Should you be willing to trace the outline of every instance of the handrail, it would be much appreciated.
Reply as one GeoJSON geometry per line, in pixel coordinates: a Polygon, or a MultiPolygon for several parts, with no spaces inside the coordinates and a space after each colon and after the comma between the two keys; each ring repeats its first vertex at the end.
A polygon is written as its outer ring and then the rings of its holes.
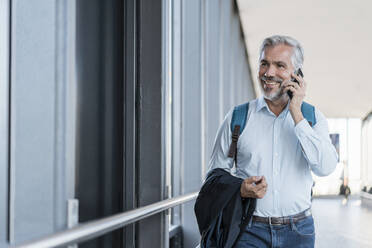
{"type": "Polygon", "coordinates": [[[76,226],[70,229],[53,234],[40,239],[22,244],[14,247],[15,248],[46,248],[72,244],[92,239],[127,225],[150,216],[166,210],[173,207],[195,199],[198,193],[194,192],[162,201],[143,207],[107,217],[76,226]]]}

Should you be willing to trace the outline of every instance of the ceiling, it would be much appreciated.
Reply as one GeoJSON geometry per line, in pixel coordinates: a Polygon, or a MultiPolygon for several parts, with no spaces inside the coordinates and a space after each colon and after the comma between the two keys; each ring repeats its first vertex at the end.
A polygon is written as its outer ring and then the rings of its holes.
{"type": "Polygon", "coordinates": [[[256,90],[261,94],[257,82],[257,70],[260,45],[264,38],[276,34],[288,35],[298,40],[305,49],[305,57],[303,70],[308,87],[305,100],[319,108],[328,118],[363,118],[372,111],[372,82],[369,82],[368,74],[372,72],[372,46],[372,31],[371,27],[372,21],[372,1],[362,0],[347,1],[343,0],[314,0],[310,1],[300,0],[237,0],[252,72],[256,90]]]}

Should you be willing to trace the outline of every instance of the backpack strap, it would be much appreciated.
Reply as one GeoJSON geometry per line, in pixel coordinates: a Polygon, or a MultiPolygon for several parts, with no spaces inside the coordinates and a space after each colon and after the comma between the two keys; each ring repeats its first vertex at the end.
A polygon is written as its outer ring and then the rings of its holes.
{"type": "MultiPolygon", "coordinates": [[[[246,123],[247,115],[249,107],[249,102],[246,103],[241,105],[236,106],[234,109],[231,122],[232,141],[230,145],[228,157],[235,158],[237,151],[237,145],[240,134],[242,133],[245,127],[246,123]]],[[[303,101],[302,105],[301,106],[301,111],[305,119],[307,120],[311,127],[312,127],[316,124],[315,111],[315,107],[312,105],[308,103],[303,101]]]]}
{"type": "Polygon", "coordinates": [[[233,113],[231,123],[232,141],[230,147],[228,157],[235,158],[237,149],[237,145],[240,134],[242,133],[246,124],[246,120],[249,107],[249,103],[248,102],[246,103],[235,107],[233,113]]]}
{"type": "Polygon", "coordinates": [[[312,127],[316,124],[315,111],[315,107],[312,105],[303,101],[302,105],[301,106],[301,111],[305,119],[307,120],[311,127],[312,127]]]}

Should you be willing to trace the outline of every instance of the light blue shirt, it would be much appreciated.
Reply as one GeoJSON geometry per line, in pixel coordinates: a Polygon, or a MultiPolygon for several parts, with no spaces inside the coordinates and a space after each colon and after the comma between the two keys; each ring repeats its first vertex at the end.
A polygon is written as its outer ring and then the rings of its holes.
{"type": "Polygon", "coordinates": [[[296,214],[311,207],[311,190],[313,183],[311,172],[319,176],[329,175],[335,168],[337,164],[338,156],[336,151],[330,140],[327,121],[325,117],[319,110],[315,109],[316,125],[311,127],[305,118],[296,125],[289,110],[289,102],[279,116],[271,112],[264,98],[260,98],[250,101],[246,125],[238,141],[237,165],[235,169],[233,159],[228,157],[229,148],[231,141],[231,133],[230,126],[233,110],[232,108],[225,118],[217,133],[214,146],[209,165],[209,171],[216,168],[222,168],[243,179],[252,176],[265,176],[268,185],[266,195],[261,199],[257,199],[257,206],[254,215],[265,217],[269,216],[276,217],[296,214]]]}

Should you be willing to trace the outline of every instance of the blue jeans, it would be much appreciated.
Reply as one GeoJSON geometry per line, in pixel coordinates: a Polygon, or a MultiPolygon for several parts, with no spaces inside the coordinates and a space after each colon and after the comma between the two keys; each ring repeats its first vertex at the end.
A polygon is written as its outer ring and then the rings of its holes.
{"type": "Polygon", "coordinates": [[[258,222],[250,222],[236,243],[235,248],[253,248],[251,247],[264,248],[266,247],[271,248],[301,248],[313,248],[315,241],[315,233],[313,217],[309,216],[299,221],[286,225],[272,225],[264,223],[258,222]]]}

